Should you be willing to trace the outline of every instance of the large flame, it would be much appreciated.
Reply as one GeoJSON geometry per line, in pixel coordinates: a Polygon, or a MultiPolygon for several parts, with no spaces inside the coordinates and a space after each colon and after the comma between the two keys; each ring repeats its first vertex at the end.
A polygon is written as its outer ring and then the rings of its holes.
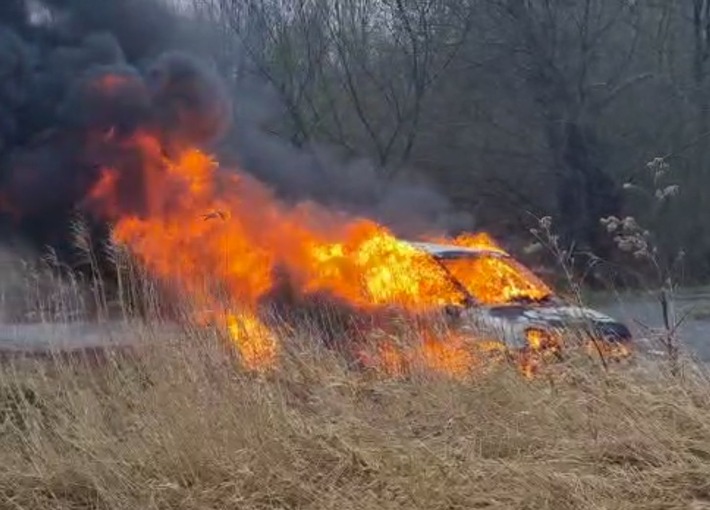
{"type": "MultiPolygon", "coordinates": [[[[540,297],[549,291],[541,284],[522,272],[512,263],[489,257],[477,262],[453,263],[445,267],[425,253],[396,238],[389,230],[368,219],[346,217],[309,202],[288,207],[277,200],[267,187],[242,172],[221,169],[215,159],[195,148],[186,148],[172,157],[166,156],[158,138],[144,131],[120,142],[141,154],[140,189],[136,189],[136,176],[128,180],[116,169],[106,167],[87,198],[91,207],[114,224],[114,240],[128,246],[154,276],[178,283],[198,311],[217,310],[227,301],[230,311],[211,317],[229,332],[248,367],[256,368],[274,364],[279,348],[276,338],[258,318],[259,302],[279,284],[277,274],[287,274],[289,284],[301,294],[326,293],[357,308],[371,309],[394,305],[414,312],[434,310],[446,305],[463,303],[467,291],[483,303],[521,296],[540,297]],[[461,279],[466,291],[452,281],[451,274],[461,279]],[[139,198],[142,206],[138,210],[127,207],[139,198]]],[[[460,374],[474,363],[459,342],[424,341],[421,356],[429,366],[460,374]]],[[[505,253],[489,236],[464,236],[447,242],[505,253]]]]}

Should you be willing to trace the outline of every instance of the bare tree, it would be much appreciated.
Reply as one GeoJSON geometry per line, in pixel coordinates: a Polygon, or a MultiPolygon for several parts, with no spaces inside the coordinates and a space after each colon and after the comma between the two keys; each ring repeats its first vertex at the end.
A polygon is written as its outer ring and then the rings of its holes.
{"type": "Polygon", "coordinates": [[[427,0],[404,2],[397,0],[296,0],[292,1],[262,0],[215,0],[219,9],[219,17],[240,42],[256,69],[278,93],[286,108],[290,121],[290,137],[295,144],[303,145],[315,139],[326,140],[354,152],[372,154],[382,169],[392,175],[408,162],[420,128],[421,113],[427,96],[450,64],[468,34],[469,13],[465,5],[427,0]]]}
{"type": "Polygon", "coordinates": [[[621,204],[619,187],[607,170],[605,163],[605,140],[599,129],[600,120],[615,103],[652,75],[646,72],[638,72],[630,64],[634,60],[639,36],[638,23],[639,12],[632,3],[615,0],[588,0],[573,2],[558,0],[535,2],[524,0],[489,0],[486,4],[487,20],[491,25],[486,54],[498,54],[498,61],[484,68],[507,81],[522,82],[530,100],[535,104],[540,125],[543,130],[555,181],[557,210],[565,219],[566,235],[586,247],[598,246],[598,218],[617,212],[621,204]],[[620,49],[611,57],[603,53],[612,44],[620,49]]]}

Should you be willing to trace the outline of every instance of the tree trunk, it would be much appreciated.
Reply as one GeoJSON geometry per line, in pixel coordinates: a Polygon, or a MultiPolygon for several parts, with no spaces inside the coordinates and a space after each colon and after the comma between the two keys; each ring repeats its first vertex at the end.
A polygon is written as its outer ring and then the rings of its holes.
{"type": "MultiPolygon", "coordinates": [[[[549,140],[558,172],[557,192],[558,210],[564,220],[559,223],[564,226],[560,234],[564,247],[574,243],[577,250],[588,251],[605,259],[611,256],[611,244],[600,228],[600,219],[613,214],[618,215],[621,208],[621,198],[618,187],[611,177],[605,173],[599,160],[600,147],[595,134],[591,130],[583,128],[578,121],[563,121],[548,131],[549,140]]],[[[583,257],[579,262],[582,266],[588,262],[588,257],[583,257]]]]}

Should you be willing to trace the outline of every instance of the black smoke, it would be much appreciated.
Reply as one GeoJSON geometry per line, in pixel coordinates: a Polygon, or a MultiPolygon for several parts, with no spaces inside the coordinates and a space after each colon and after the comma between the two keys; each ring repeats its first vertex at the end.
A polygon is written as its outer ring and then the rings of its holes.
{"type": "Polygon", "coordinates": [[[335,149],[314,144],[297,148],[261,129],[265,120],[283,111],[258,76],[251,80],[252,87],[235,87],[232,74],[211,64],[203,39],[210,30],[196,21],[182,17],[158,0],[1,0],[0,5],[0,230],[4,240],[18,237],[42,249],[47,245],[71,253],[70,225],[87,194],[105,167],[117,169],[125,178],[125,193],[136,213],[141,213],[141,154],[120,142],[142,128],[159,134],[165,151],[188,142],[218,151],[220,157],[259,177],[287,200],[313,199],[330,206],[379,219],[407,236],[432,228],[470,226],[470,218],[455,216],[448,201],[424,184],[382,180],[375,166],[365,159],[345,161],[335,149]]]}
{"type": "Polygon", "coordinates": [[[141,128],[158,134],[167,152],[174,145],[187,143],[205,146],[224,136],[231,118],[231,103],[217,72],[202,60],[179,50],[186,39],[180,39],[181,19],[160,4],[146,0],[52,0],[29,2],[4,0],[0,12],[0,209],[4,238],[20,236],[41,248],[47,245],[70,250],[70,226],[83,199],[99,177],[102,168],[116,168],[134,190],[127,190],[127,195],[133,195],[135,209],[140,210],[141,155],[121,142],[141,128]]]}

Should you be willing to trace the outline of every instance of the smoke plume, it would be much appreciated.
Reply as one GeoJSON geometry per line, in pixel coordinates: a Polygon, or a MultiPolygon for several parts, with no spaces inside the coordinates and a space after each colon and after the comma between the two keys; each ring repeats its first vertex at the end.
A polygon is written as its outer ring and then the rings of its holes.
{"type": "Polygon", "coordinates": [[[282,140],[264,133],[259,126],[265,117],[279,113],[271,97],[257,92],[258,86],[241,97],[239,91],[229,87],[209,60],[185,52],[195,40],[196,23],[181,17],[162,4],[152,0],[3,0],[0,10],[0,215],[4,238],[19,236],[41,246],[67,247],[69,223],[100,176],[101,169],[110,168],[122,177],[122,207],[141,215],[144,172],[141,152],[125,141],[141,129],[159,135],[164,152],[188,144],[220,150],[220,157],[263,180],[286,200],[314,199],[338,208],[376,218],[407,234],[429,228],[469,222],[452,214],[449,203],[426,186],[400,182],[384,184],[372,164],[364,160],[343,163],[336,151],[316,146],[296,149],[282,140]]]}
{"type": "MultiPolygon", "coordinates": [[[[39,244],[61,245],[67,241],[68,222],[98,177],[100,168],[116,168],[130,183],[133,176],[134,192],[140,191],[140,156],[122,141],[140,128],[160,133],[166,150],[178,144],[206,145],[224,134],[231,116],[229,100],[216,72],[194,57],[172,50],[177,46],[173,41],[180,28],[177,17],[156,2],[131,0],[46,0],[38,3],[13,0],[0,8],[0,200],[6,234],[19,234],[39,244]]],[[[140,209],[139,197],[133,197],[135,208],[140,209]]]]}

